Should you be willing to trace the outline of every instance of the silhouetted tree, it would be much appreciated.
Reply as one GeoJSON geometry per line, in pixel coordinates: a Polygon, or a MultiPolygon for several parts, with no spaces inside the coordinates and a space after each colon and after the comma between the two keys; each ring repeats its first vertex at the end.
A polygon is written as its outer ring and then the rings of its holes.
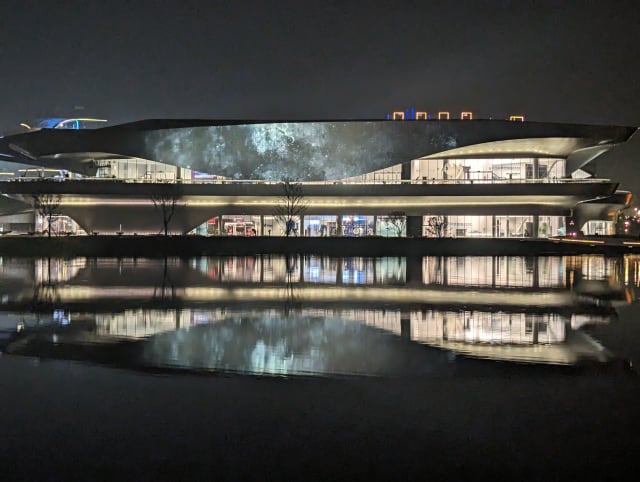
{"type": "Polygon", "coordinates": [[[402,236],[406,226],[406,216],[404,212],[395,211],[388,214],[386,218],[387,226],[394,234],[398,237],[402,236]]]}
{"type": "Polygon", "coordinates": [[[283,194],[276,209],[276,218],[283,226],[287,237],[295,232],[295,218],[303,215],[306,211],[308,204],[304,197],[302,184],[293,182],[286,178],[282,183],[283,194]]]}
{"type": "Polygon", "coordinates": [[[426,227],[427,235],[433,237],[443,238],[447,235],[448,223],[447,216],[433,216],[429,217],[426,227]]]}
{"type": "Polygon", "coordinates": [[[181,198],[181,193],[177,184],[171,183],[166,184],[160,184],[153,187],[156,188],[156,192],[150,196],[155,208],[161,212],[163,225],[164,235],[168,236],[170,223],[181,198]]]}
{"type": "Polygon", "coordinates": [[[35,193],[31,196],[33,197],[34,208],[39,215],[47,220],[48,225],[47,229],[48,237],[51,237],[53,217],[59,213],[59,209],[61,202],[61,197],[59,194],[47,193],[35,193]]]}

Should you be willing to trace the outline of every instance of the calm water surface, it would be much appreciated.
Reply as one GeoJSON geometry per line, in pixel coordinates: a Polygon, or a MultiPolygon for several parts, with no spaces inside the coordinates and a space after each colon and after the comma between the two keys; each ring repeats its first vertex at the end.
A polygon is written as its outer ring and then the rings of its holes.
{"type": "Polygon", "coordinates": [[[141,370],[176,370],[269,375],[371,375],[375,376],[440,375],[448,376],[500,369],[528,370],[532,367],[622,367],[637,361],[634,348],[624,344],[627,331],[638,334],[640,326],[634,319],[638,310],[637,294],[640,288],[640,257],[515,257],[333,258],[318,256],[257,256],[150,259],[0,259],[0,349],[4,354],[75,360],[141,370]]]}

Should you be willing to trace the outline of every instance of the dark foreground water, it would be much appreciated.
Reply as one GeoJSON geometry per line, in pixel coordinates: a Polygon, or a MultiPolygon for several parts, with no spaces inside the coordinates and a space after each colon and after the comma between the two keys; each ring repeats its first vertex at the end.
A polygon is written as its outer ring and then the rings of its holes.
{"type": "Polygon", "coordinates": [[[584,476],[610,477],[637,468],[640,390],[635,368],[640,362],[640,257],[493,257],[353,258],[255,256],[181,259],[2,259],[0,266],[0,457],[7,477],[47,480],[92,479],[214,479],[243,480],[341,478],[517,477],[529,481],[584,476]]]}

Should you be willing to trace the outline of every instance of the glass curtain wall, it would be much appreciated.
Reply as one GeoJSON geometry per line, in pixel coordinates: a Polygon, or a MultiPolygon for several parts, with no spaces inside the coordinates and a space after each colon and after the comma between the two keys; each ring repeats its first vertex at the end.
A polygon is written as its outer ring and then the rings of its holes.
{"type": "Polygon", "coordinates": [[[498,159],[420,159],[412,161],[412,179],[417,182],[446,182],[450,181],[481,182],[503,182],[514,181],[523,182],[536,179],[552,182],[565,176],[565,170],[566,160],[557,158],[500,158],[498,159]]]}
{"type": "MultiPolygon", "coordinates": [[[[536,237],[534,216],[508,216],[442,215],[430,214],[423,217],[423,235],[427,237],[438,237],[438,231],[442,237],[536,237]]],[[[565,234],[565,218],[561,216],[537,216],[538,226],[537,237],[545,237],[565,234]]]]}
{"type": "Polygon", "coordinates": [[[192,173],[190,169],[168,164],[137,158],[129,159],[106,159],[96,160],[97,168],[96,177],[103,178],[110,178],[125,179],[133,181],[171,181],[182,180],[191,181],[192,173]]]}

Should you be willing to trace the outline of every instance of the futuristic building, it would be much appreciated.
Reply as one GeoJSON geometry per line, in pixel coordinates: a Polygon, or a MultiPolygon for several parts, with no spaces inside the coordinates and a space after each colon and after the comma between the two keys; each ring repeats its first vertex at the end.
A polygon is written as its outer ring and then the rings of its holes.
{"type": "Polygon", "coordinates": [[[295,234],[314,236],[332,235],[542,237],[580,231],[593,234],[613,234],[615,214],[630,203],[634,186],[618,184],[632,179],[634,155],[629,153],[614,162],[610,156],[631,138],[637,128],[491,120],[407,120],[272,122],[181,120],[151,120],[87,130],[71,119],[61,119],[51,128],[36,128],[0,138],[0,193],[0,226],[4,232],[42,231],[52,219],[52,232],[117,233],[159,233],[169,216],[169,232],[178,233],[241,235],[281,235],[284,229],[281,212],[287,201],[285,178],[300,188],[302,209],[295,213],[295,234]],[[616,165],[619,178],[598,175],[616,165]],[[44,217],[41,207],[49,203],[49,215],[44,217]]]}

